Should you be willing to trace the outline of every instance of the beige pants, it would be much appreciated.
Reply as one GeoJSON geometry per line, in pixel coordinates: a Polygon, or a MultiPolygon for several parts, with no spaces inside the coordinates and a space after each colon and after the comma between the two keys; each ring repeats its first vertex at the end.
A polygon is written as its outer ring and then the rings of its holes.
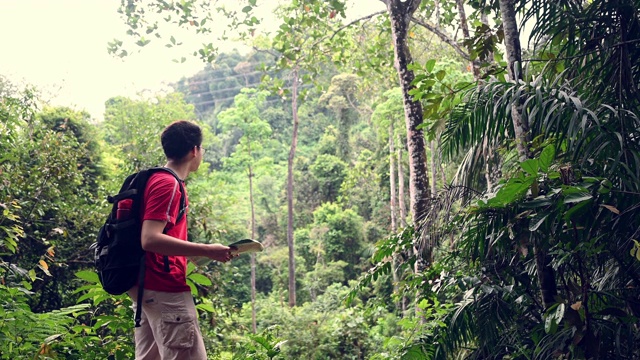
{"type": "MultiPolygon", "coordinates": [[[[172,293],[155,291],[146,289],[144,290],[141,322],[141,326],[134,329],[136,360],[206,360],[207,356],[202,336],[199,327],[195,306],[190,292],[172,293]]],[[[133,307],[135,313],[138,287],[135,286],[127,292],[134,302],[133,307]]]]}

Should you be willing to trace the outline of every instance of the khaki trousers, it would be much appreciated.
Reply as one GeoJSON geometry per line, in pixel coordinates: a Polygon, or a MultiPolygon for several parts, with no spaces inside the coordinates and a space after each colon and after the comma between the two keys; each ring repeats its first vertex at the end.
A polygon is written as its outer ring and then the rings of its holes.
{"type": "MultiPolygon", "coordinates": [[[[143,297],[141,323],[140,327],[134,328],[136,360],[206,360],[207,356],[201,332],[198,323],[197,314],[191,293],[187,292],[174,293],[162,292],[145,289],[143,297]]],[[[134,312],[136,308],[138,287],[135,286],[127,292],[132,299],[134,312]]]]}

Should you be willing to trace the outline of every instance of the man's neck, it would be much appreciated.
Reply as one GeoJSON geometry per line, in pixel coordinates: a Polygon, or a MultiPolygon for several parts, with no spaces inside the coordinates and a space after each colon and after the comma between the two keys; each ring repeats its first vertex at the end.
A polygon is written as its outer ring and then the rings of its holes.
{"type": "Polygon", "coordinates": [[[188,162],[178,163],[174,161],[169,160],[164,166],[174,171],[178,176],[181,180],[185,180],[187,176],[188,176],[190,172],[189,168],[189,164],[188,162]]]}

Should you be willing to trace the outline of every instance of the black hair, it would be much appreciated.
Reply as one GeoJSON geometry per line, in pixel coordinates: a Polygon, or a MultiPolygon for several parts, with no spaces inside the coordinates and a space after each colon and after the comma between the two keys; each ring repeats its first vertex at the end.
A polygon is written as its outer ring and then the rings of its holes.
{"type": "Polygon", "coordinates": [[[186,156],[195,146],[200,147],[202,143],[202,131],[199,126],[191,122],[183,120],[179,120],[172,123],[165,128],[161,135],[161,142],[166,158],[173,160],[180,160],[186,156]]]}

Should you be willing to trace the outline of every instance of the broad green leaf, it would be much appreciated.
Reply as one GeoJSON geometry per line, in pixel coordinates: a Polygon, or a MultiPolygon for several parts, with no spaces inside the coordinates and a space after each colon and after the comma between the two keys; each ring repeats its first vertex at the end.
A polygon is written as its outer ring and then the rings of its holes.
{"type": "Polygon", "coordinates": [[[83,271],[79,271],[75,273],[76,277],[87,281],[93,283],[99,283],[99,278],[97,273],[92,271],[84,270],[83,271]]]}
{"type": "Polygon", "coordinates": [[[565,195],[564,202],[566,204],[583,202],[584,201],[590,200],[594,197],[593,196],[587,192],[572,192],[565,195]]]}
{"type": "Polygon", "coordinates": [[[583,201],[577,203],[571,207],[568,211],[566,211],[563,217],[566,221],[568,221],[572,219],[577,219],[579,220],[583,214],[589,207],[591,205],[591,201],[583,201]]]}
{"type": "Polygon", "coordinates": [[[190,287],[191,293],[193,296],[197,296],[198,292],[197,288],[194,282],[187,278],[187,285],[190,287]]]}
{"type": "Polygon", "coordinates": [[[555,149],[553,146],[549,145],[544,148],[540,156],[538,165],[539,165],[540,170],[541,170],[546,173],[548,171],[550,166],[555,158],[555,149]]]}
{"type": "Polygon", "coordinates": [[[523,196],[528,190],[535,179],[534,177],[528,177],[523,179],[512,179],[503,187],[496,193],[495,197],[488,200],[487,205],[491,207],[503,207],[508,204],[510,204],[523,196]]]}
{"type": "Polygon", "coordinates": [[[538,164],[538,160],[534,159],[528,159],[520,164],[523,170],[525,170],[529,175],[536,176],[538,173],[539,166],[538,164]]]}
{"type": "Polygon", "coordinates": [[[436,62],[436,60],[434,59],[429,59],[425,65],[425,69],[429,72],[432,72],[435,66],[436,62]]]}
{"type": "Polygon", "coordinates": [[[198,273],[191,273],[188,278],[196,284],[205,286],[209,286],[213,284],[212,283],[210,279],[203,275],[198,273]]]}
{"type": "Polygon", "coordinates": [[[631,256],[636,258],[639,262],[640,260],[640,242],[634,239],[632,239],[634,243],[633,247],[631,248],[630,253],[631,256]]]}
{"type": "Polygon", "coordinates": [[[547,196],[538,196],[532,200],[521,203],[521,207],[526,208],[535,208],[548,206],[554,203],[553,199],[551,197],[547,196]]]}
{"type": "MultiPolygon", "coordinates": [[[[559,322],[557,317],[559,305],[565,305],[563,304],[557,304],[550,307],[547,311],[545,315],[545,332],[548,334],[555,334],[557,330],[559,322]]],[[[561,312],[564,315],[564,306],[561,312]]]]}
{"type": "Polygon", "coordinates": [[[212,313],[215,311],[215,310],[212,304],[210,303],[201,303],[197,305],[196,306],[197,309],[212,313]]]}
{"type": "Polygon", "coordinates": [[[421,346],[419,345],[414,345],[408,349],[402,354],[401,359],[404,360],[424,360],[428,359],[421,346]]]}

